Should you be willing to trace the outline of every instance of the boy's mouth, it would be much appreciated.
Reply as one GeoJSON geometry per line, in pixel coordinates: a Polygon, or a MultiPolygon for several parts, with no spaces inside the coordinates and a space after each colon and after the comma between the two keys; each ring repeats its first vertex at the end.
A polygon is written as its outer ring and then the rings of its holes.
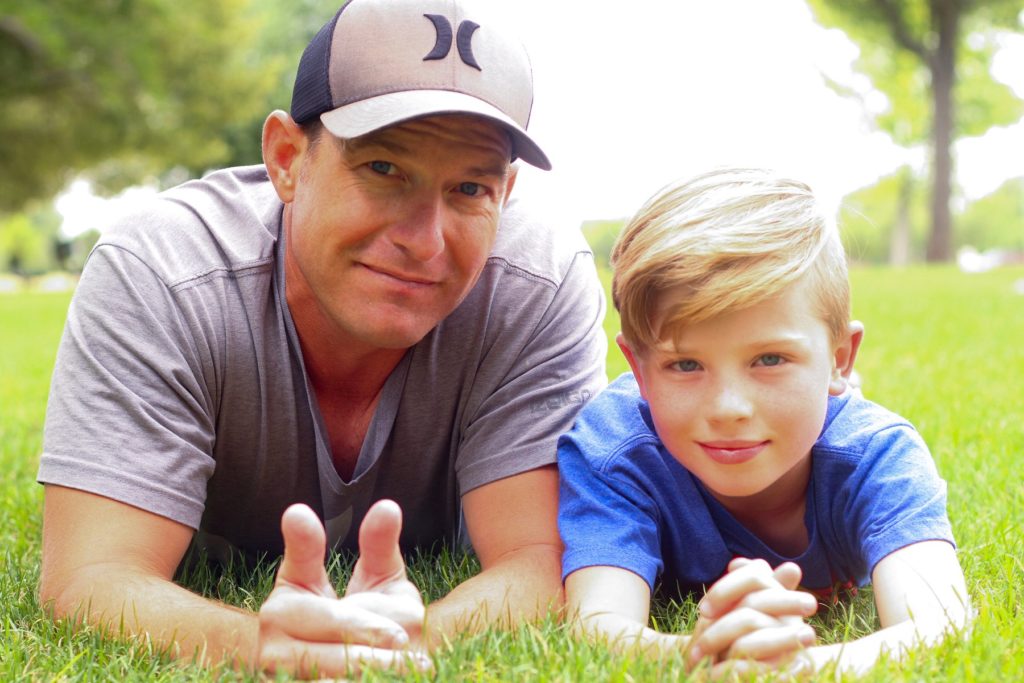
{"type": "Polygon", "coordinates": [[[708,456],[717,463],[729,465],[740,464],[750,461],[758,455],[770,442],[766,441],[714,441],[710,442],[697,442],[708,456]]]}

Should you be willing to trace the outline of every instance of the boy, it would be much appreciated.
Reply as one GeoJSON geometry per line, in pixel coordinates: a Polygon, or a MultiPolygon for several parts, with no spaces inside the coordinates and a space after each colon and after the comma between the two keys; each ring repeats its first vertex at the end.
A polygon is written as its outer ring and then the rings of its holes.
{"type": "Polygon", "coordinates": [[[967,623],[970,608],[945,509],[945,489],[924,443],[910,424],[848,388],[864,326],[850,320],[850,297],[845,258],[837,231],[807,186],[761,170],[723,168],[664,189],[647,202],[619,237],[613,252],[613,300],[622,317],[618,342],[632,369],[591,402],[559,444],[561,487],[559,526],[564,541],[563,576],[570,613],[578,612],[577,630],[607,638],[615,646],[641,645],[657,656],[686,649],[689,663],[731,656],[747,660],[742,666],[819,667],[833,661],[843,670],[865,670],[885,651],[894,656],[917,641],[932,642],[967,623]],[[822,597],[872,580],[882,630],[851,643],[812,647],[813,634],[801,618],[814,612],[817,600],[792,590],[800,580],[803,588],[822,597]],[[647,627],[651,592],[659,575],[663,583],[694,591],[708,585],[695,636],[659,633],[647,627]]]}

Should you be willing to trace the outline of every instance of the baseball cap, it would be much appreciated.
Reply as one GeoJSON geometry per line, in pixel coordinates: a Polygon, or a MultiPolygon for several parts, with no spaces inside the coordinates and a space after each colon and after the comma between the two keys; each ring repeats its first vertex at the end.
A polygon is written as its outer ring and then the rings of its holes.
{"type": "Polygon", "coordinates": [[[312,40],[301,57],[293,90],[290,116],[300,124],[318,117],[329,131],[340,138],[353,138],[414,118],[438,114],[472,114],[494,120],[509,132],[513,145],[513,156],[547,171],[551,162],[526,131],[533,103],[533,80],[529,58],[523,45],[499,23],[491,20],[470,5],[452,0],[349,0],[312,40]]]}

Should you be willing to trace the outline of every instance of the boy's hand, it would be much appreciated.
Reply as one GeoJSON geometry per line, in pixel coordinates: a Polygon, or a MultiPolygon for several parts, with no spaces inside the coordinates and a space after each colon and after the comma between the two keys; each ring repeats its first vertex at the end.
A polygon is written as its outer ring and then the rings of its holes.
{"type": "Polygon", "coordinates": [[[816,611],[818,602],[812,595],[796,590],[801,577],[799,566],[786,562],[773,571],[766,561],[737,558],[730,563],[729,572],[710,588],[698,607],[700,615],[688,650],[691,666],[706,658],[719,663],[723,658],[757,660],[762,662],[778,664],[815,642],[814,630],[802,620],[816,611]]]}

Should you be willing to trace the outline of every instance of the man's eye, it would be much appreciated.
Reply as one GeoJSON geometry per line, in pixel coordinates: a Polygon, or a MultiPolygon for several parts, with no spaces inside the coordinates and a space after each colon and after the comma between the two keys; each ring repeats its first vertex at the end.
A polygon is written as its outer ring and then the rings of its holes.
{"type": "Polygon", "coordinates": [[[670,366],[677,371],[687,373],[695,372],[699,370],[701,366],[696,360],[685,360],[677,361],[670,366]]]}
{"type": "Polygon", "coordinates": [[[375,172],[384,175],[391,174],[394,169],[394,165],[392,163],[383,161],[372,161],[367,165],[375,172]]]}
{"type": "Polygon", "coordinates": [[[758,360],[759,364],[769,367],[777,366],[783,363],[784,359],[778,354],[763,354],[758,360]]]}
{"type": "Polygon", "coordinates": [[[463,182],[458,185],[457,191],[468,196],[478,196],[483,193],[483,187],[479,183],[469,182],[463,182]]]}

